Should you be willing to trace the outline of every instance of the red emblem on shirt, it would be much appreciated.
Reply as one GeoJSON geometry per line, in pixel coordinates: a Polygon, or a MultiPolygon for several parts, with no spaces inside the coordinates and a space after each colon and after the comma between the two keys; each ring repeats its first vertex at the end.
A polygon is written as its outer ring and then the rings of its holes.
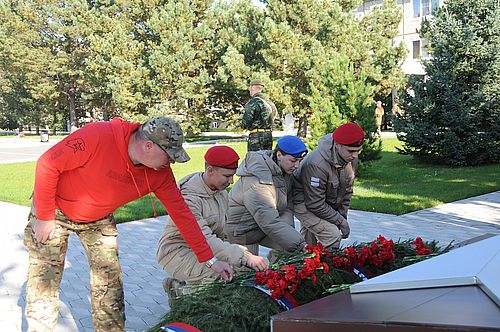
{"type": "Polygon", "coordinates": [[[73,139],[68,141],[65,145],[73,149],[74,154],[75,153],[79,150],[81,151],[85,151],[85,145],[84,141],[80,138],[76,138],[78,139],[73,139]]]}

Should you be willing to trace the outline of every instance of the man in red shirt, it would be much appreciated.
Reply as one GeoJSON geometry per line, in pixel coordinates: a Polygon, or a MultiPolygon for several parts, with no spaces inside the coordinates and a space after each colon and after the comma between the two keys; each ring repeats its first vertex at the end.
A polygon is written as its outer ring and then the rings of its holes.
{"type": "Polygon", "coordinates": [[[90,263],[92,316],[95,331],[125,331],[124,299],[121,268],[118,259],[117,230],[112,213],[119,207],[149,193],[155,216],[156,212],[151,193],[155,194],[165,207],[186,242],[192,249],[200,262],[204,262],[225,280],[232,280],[233,270],[226,262],[216,260],[194,216],[186,204],[177,186],[170,164],[176,162],[186,162],[190,158],[182,147],[184,139],[182,131],[178,123],[166,117],[156,117],[143,124],[127,122],[117,118],[107,122],[91,123],[73,133],[44,153],[37,162],[33,204],[25,234],[24,242],[28,249],[30,261],[26,291],[26,315],[29,331],[53,331],[57,322],[59,295],[59,287],[62,276],[69,235],[73,232],[80,238],[90,263]]]}

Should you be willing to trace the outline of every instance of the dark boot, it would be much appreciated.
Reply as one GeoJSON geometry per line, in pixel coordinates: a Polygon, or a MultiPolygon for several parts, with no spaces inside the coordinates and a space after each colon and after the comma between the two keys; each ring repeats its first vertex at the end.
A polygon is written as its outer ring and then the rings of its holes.
{"type": "Polygon", "coordinates": [[[336,245],[331,245],[324,248],[329,251],[332,255],[338,255],[340,252],[340,250],[338,246],[336,245]]]}

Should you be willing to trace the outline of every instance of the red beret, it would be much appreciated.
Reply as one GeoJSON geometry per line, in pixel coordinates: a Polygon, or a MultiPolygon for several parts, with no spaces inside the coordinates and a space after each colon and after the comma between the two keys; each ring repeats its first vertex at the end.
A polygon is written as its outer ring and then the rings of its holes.
{"type": "Polygon", "coordinates": [[[350,146],[362,146],[365,135],[364,131],[360,126],[353,122],[349,122],[342,125],[337,128],[333,133],[333,137],[334,141],[340,144],[350,146]]]}
{"type": "Polygon", "coordinates": [[[204,157],[205,161],[210,165],[225,168],[232,169],[236,169],[238,166],[238,161],[240,158],[234,149],[228,146],[222,145],[216,145],[207,150],[204,157]]]}

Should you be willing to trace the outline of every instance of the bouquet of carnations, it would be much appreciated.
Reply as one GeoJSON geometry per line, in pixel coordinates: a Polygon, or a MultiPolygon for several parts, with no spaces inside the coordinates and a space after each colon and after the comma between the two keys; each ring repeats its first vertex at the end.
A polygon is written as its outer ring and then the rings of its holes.
{"type": "Polygon", "coordinates": [[[347,289],[350,285],[448,251],[451,245],[441,250],[435,241],[425,242],[420,238],[395,242],[379,236],[376,240],[343,248],[335,252],[329,252],[319,243],[314,246],[308,245],[304,252],[283,253],[268,270],[236,276],[232,283],[215,282],[211,284],[196,287],[196,291],[175,300],[170,311],[159,324],[150,331],[158,331],[168,322],[182,322],[193,326],[203,331],[269,331],[270,317],[275,314],[315,300],[333,293],[347,289]]]}

